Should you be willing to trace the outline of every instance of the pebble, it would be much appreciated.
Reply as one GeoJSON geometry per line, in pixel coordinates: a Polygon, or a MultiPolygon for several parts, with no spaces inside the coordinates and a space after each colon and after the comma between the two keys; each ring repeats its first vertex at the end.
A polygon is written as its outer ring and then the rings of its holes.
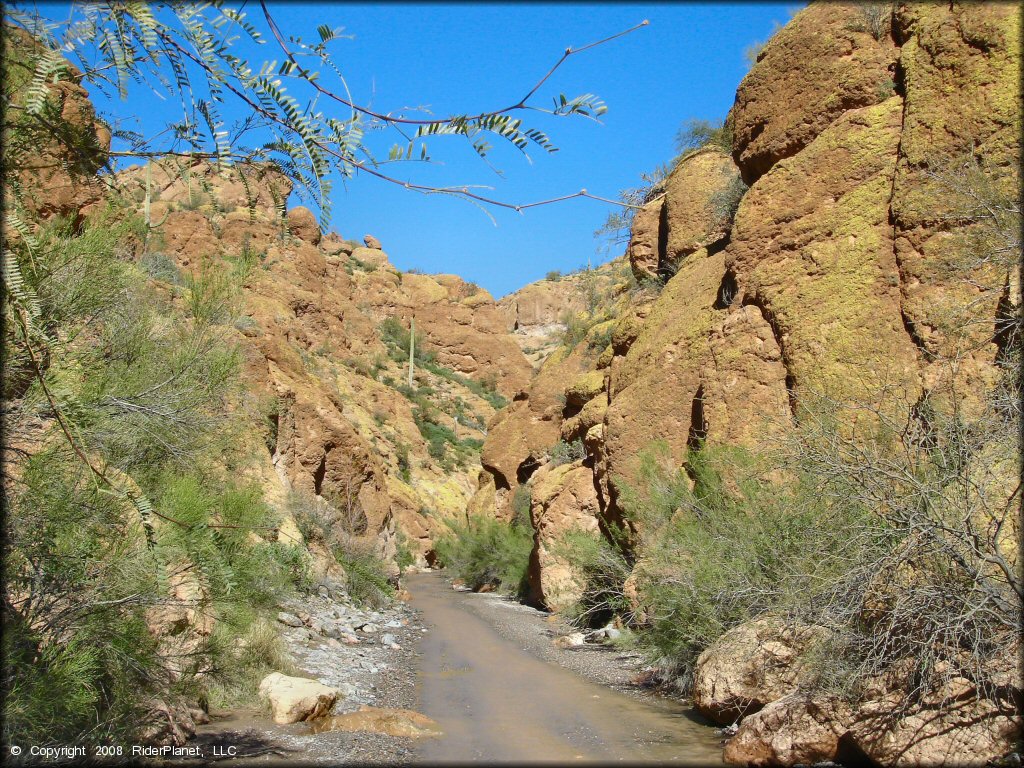
{"type": "Polygon", "coordinates": [[[381,636],[380,641],[382,645],[392,646],[397,644],[397,639],[393,634],[389,633],[385,633],[381,636]]]}

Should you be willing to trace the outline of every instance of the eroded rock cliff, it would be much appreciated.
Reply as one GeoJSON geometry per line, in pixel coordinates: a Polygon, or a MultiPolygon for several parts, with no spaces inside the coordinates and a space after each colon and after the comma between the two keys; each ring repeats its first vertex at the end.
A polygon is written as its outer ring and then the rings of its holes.
{"type": "MultiPolygon", "coordinates": [[[[603,351],[590,355],[578,338],[551,354],[531,385],[493,425],[482,456],[489,474],[473,506],[505,517],[509,490],[533,479],[533,518],[537,529],[531,577],[536,599],[560,609],[582,576],[552,555],[554,540],[571,530],[593,531],[622,518],[621,488],[637,481],[640,451],[658,440],[666,445],[674,466],[686,468],[689,452],[714,445],[764,450],[795,429],[804,405],[823,400],[863,404],[865,412],[883,413],[895,402],[913,414],[917,404],[976,413],[996,380],[1008,334],[994,333],[1020,315],[1019,255],[992,265],[950,265],[947,255],[980,232],[985,214],[951,210],[952,198],[972,195],[970,171],[1012,199],[1016,196],[1020,148],[1020,17],[1013,5],[902,5],[897,8],[819,3],[802,10],[768,42],[740,86],[726,124],[732,133],[732,158],[710,147],[682,158],[664,185],[664,193],[637,212],[627,253],[636,280],[661,279],[665,287],[655,296],[638,293],[616,304],[603,351]],[[548,448],[557,440],[581,440],[584,453],[570,468],[556,467],[548,448]],[[737,177],[749,186],[731,217],[715,214],[737,177]],[[980,268],[985,280],[964,280],[964,273],[980,268]]],[[[970,739],[978,745],[974,759],[997,757],[1007,750],[1014,721],[964,681],[963,715],[944,715],[928,726],[929,703],[889,720],[880,732],[876,715],[891,705],[895,683],[880,687],[875,703],[854,714],[837,701],[801,700],[798,689],[758,690],[765,714],[746,720],[725,756],[731,761],[767,765],[834,759],[846,749],[885,765],[949,761],[970,739]],[[944,722],[961,735],[945,735],[944,722]]],[[[1006,534],[1005,556],[1015,561],[1017,533],[1006,534]]]]}
{"type": "Polygon", "coordinates": [[[268,496],[283,503],[287,490],[329,500],[359,533],[378,538],[382,556],[394,561],[397,534],[402,533],[421,562],[432,550],[432,537],[440,520],[463,510],[475,487],[478,448],[497,405],[527,385],[532,368],[506,329],[506,319],[487,292],[454,276],[402,273],[391,265],[382,249],[360,246],[331,232],[323,236],[312,212],[299,206],[282,215],[291,186],[281,175],[260,167],[219,170],[203,162],[188,166],[166,161],[120,172],[117,185],[148,209],[153,225],[144,259],[171,280],[203,274],[226,260],[244,273],[240,305],[243,313],[232,330],[244,350],[246,384],[254,412],[253,440],[267,443],[265,458],[250,469],[262,481],[268,496]],[[408,351],[382,330],[385,324],[407,331],[414,318],[419,345],[412,389],[408,385],[408,351]]]}

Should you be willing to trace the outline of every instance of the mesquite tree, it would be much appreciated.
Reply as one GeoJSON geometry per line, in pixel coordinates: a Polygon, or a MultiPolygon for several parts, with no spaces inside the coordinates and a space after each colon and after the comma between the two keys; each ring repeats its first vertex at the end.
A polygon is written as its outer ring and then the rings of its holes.
{"type": "Polygon", "coordinates": [[[525,154],[531,147],[549,154],[558,150],[546,133],[526,125],[517,115],[525,111],[597,119],[607,108],[594,94],[556,95],[549,109],[534,104],[536,94],[566,59],[647,25],[647,21],[588,45],[566,48],[554,65],[513,105],[436,118],[377,110],[357,102],[334,61],[334,43],[345,37],[341,28],[316,27],[314,43],[283,32],[262,0],[253,16],[219,2],[135,3],[131,2],[73,3],[68,17],[51,21],[13,6],[4,10],[5,22],[27,29],[43,45],[25,108],[31,114],[40,114],[46,99],[47,83],[68,76],[65,57],[74,61],[86,82],[127,99],[132,82],[149,87],[170,102],[181,101],[181,114],[153,139],[114,127],[113,135],[127,144],[127,149],[111,151],[110,157],[162,157],[172,155],[211,159],[219,163],[273,161],[320,207],[322,226],[331,218],[330,173],[346,178],[361,172],[419,193],[451,195],[479,203],[518,210],[579,196],[601,199],[582,190],[550,200],[516,204],[481,195],[469,186],[436,187],[413,183],[384,170],[385,166],[402,161],[431,159],[426,139],[443,135],[465,139],[482,159],[489,155],[492,140],[507,143],[525,154]],[[366,137],[383,129],[396,137],[385,157],[376,155],[366,137]],[[267,45],[278,58],[258,62],[243,55],[244,47],[267,45]],[[230,125],[223,116],[229,107],[241,108],[245,118],[230,125]]]}

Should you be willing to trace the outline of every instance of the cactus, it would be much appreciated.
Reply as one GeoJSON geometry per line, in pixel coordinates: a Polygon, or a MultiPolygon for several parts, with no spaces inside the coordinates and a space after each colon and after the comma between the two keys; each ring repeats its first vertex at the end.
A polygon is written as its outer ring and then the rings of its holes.
{"type": "Polygon", "coordinates": [[[409,362],[408,385],[411,389],[414,385],[414,366],[415,344],[415,319],[413,315],[411,319],[409,350],[409,362]]]}
{"type": "Polygon", "coordinates": [[[145,187],[146,191],[144,201],[144,220],[147,230],[147,238],[148,232],[162,225],[166,220],[169,212],[165,212],[163,219],[157,224],[152,224],[151,211],[152,161],[146,164],[146,182],[145,187]]]}

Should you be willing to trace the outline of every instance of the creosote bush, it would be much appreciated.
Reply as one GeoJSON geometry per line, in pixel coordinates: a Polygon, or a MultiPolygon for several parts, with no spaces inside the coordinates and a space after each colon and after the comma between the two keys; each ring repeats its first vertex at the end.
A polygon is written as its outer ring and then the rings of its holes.
{"type": "Polygon", "coordinates": [[[722,121],[713,121],[691,118],[683,123],[676,135],[676,150],[679,154],[675,162],[677,163],[694,152],[707,147],[714,147],[726,153],[732,153],[733,134],[730,126],[722,121]]]}

